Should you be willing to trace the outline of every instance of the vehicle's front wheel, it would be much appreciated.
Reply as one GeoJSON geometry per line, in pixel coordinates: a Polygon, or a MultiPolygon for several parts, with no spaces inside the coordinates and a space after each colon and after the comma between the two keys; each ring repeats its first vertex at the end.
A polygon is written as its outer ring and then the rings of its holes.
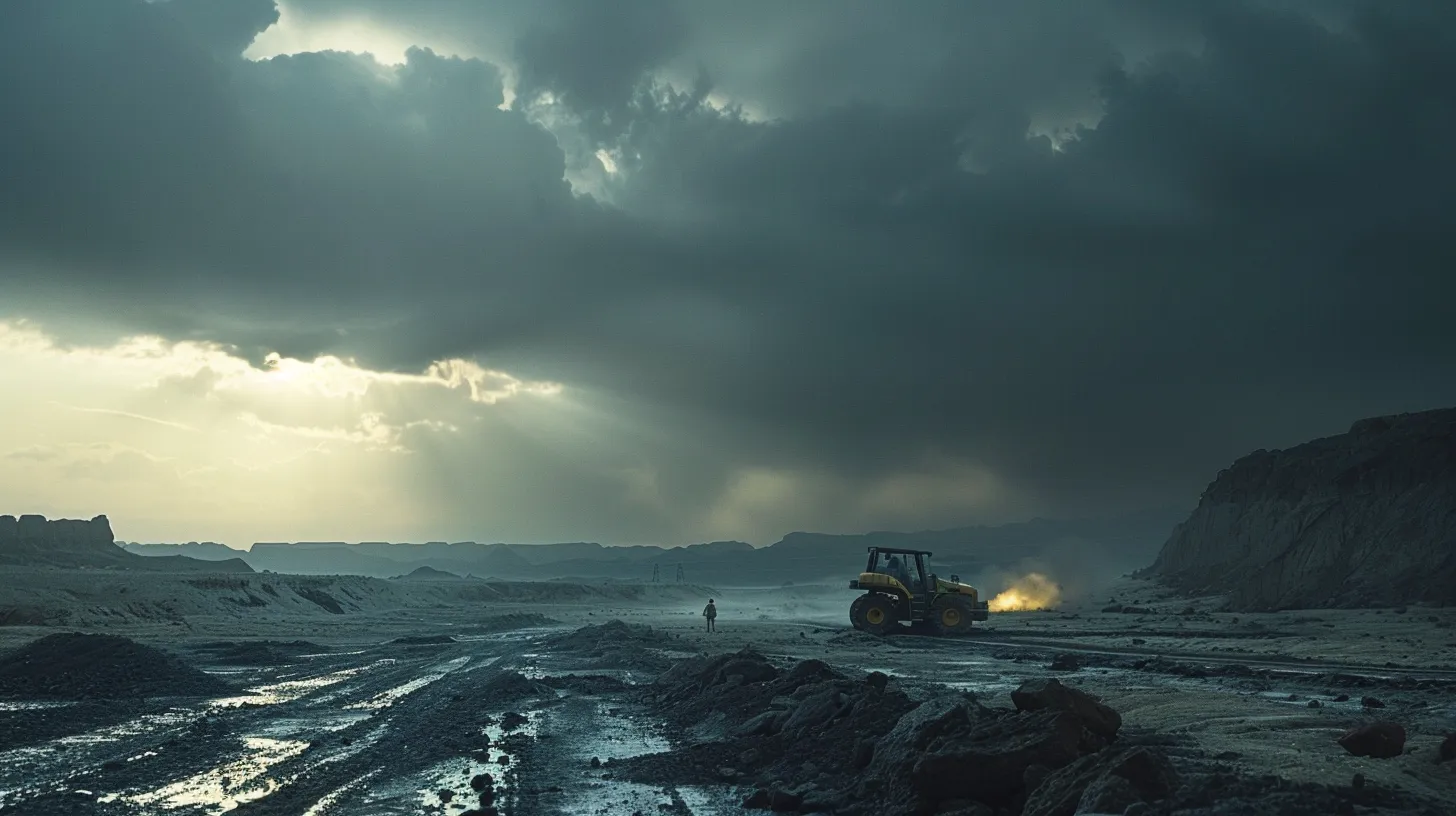
{"type": "Polygon", "coordinates": [[[851,607],[850,614],[852,625],[857,629],[875,634],[885,634],[893,630],[898,624],[895,601],[886,595],[875,593],[868,593],[855,600],[851,607]]]}

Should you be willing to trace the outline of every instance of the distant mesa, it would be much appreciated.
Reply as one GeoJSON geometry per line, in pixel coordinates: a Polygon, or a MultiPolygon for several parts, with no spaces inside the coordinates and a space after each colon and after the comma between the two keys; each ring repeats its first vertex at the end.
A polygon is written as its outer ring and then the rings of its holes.
{"type": "Polygon", "coordinates": [[[107,516],[99,515],[89,520],[48,520],[42,515],[0,515],[0,565],[66,568],[116,569],[144,569],[154,571],[197,571],[252,572],[252,568],[240,559],[201,561],[179,555],[143,558],[118,545],[107,516]]]}
{"type": "Polygon", "coordinates": [[[1176,528],[1147,572],[1184,591],[1227,594],[1233,609],[1258,610],[1332,606],[1392,606],[1415,602],[1456,604],[1456,412],[1455,408],[1364,419],[1354,423],[1347,433],[1308,442],[1286,450],[1258,450],[1236,461],[1209,485],[1191,516],[1176,528]]]}
{"type": "Polygon", "coordinates": [[[867,546],[895,546],[934,551],[933,567],[943,575],[978,576],[1005,569],[1073,541],[1084,552],[1096,551],[1098,559],[1124,569],[1151,562],[1170,530],[1184,514],[1182,508],[1098,519],[1039,520],[993,527],[981,526],[913,532],[878,531],[860,535],[791,533],[775,544],[757,548],[743,541],[712,541],[679,546],[639,545],[610,546],[582,541],[534,544],[427,541],[419,544],[369,540],[351,544],[337,541],[257,542],[247,551],[228,550],[222,546],[139,544],[126,545],[132,552],[150,557],[183,554],[199,558],[242,557],[254,570],[283,574],[314,575],[354,575],[405,580],[563,581],[589,583],[757,586],[801,585],[828,582],[837,586],[864,566],[867,546]]]}
{"type": "Polygon", "coordinates": [[[88,521],[64,519],[51,521],[40,515],[2,515],[0,519],[0,559],[7,563],[54,563],[64,565],[74,562],[103,565],[116,563],[126,559],[126,553],[117,546],[109,521],[103,514],[88,521]]]}

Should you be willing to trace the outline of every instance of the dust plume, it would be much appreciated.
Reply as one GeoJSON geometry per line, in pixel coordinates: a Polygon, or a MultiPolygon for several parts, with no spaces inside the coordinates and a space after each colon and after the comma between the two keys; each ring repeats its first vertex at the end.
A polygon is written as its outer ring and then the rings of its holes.
{"type": "Polygon", "coordinates": [[[989,610],[994,612],[1027,611],[1053,608],[1060,602],[1062,593],[1060,585],[1042,573],[1032,572],[1013,581],[1010,587],[1000,593],[989,601],[989,610]]]}

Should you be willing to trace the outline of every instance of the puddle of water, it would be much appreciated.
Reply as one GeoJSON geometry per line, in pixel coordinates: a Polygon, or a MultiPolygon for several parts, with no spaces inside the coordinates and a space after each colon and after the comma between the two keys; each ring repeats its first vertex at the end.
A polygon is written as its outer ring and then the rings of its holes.
{"type": "Polygon", "coordinates": [[[348,705],[345,709],[377,711],[393,705],[405,697],[441,679],[453,671],[465,665],[472,659],[468,655],[447,662],[437,671],[421,676],[378,694],[368,700],[348,705]]]}
{"type": "Polygon", "coordinates": [[[219,708],[239,707],[245,705],[274,705],[295,701],[316,691],[339,683],[365,671],[369,667],[361,667],[343,670],[315,677],[298,680],[289,680],[256,687],[248,690],[248,695],[217,699],[211,702],[213,706],[219,708]]]}
{"type": "Polygon", "coordinates": [[[224,813],[246,802],[266,797],[281,786],[281,781],[268,775],[269,769],[303,752],[308,746],[308,742],[255,737],[244,739],[247,752],[227,764],[149,792],[125,797],[129,802],[145,806],[160,805],[164,808],[202,807],[210,814],[224,813]]]}
{"type": "Polygon", "coordinates": [[[287,739],[318,731],[333,732],[342,730],[371,717],[369,712],[342,711],[332,711],[305,717],[284,717],[273,719],[259,725],[254,735],[276,738],[287,739]]]}
{"type": "Polygon", "coordinates": [[[0,701],[0,712],[7,711],[19,711],[42,710],[67,707],[75,704],[71,701],[0,701]]]}

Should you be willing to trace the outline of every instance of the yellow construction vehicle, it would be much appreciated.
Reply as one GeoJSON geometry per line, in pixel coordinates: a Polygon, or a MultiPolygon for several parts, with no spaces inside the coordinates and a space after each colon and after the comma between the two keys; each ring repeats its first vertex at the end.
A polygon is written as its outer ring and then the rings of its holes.
{"type": "Polygon", "coordinates": [[[945,581],[928,571],[926,562],[932,552],[882,547],[870,547],[867,567],[857,580],[850,581],[850,588],[865,592],[851,604],[850,619],[856,629],[881,635],[903,630],[908,626],[923,625],[938,636],[969,632],[973,621],[986,621],[989,615],[987,602],[980,601],[975,587],[961,583],[955,574],[945,581]]]}

